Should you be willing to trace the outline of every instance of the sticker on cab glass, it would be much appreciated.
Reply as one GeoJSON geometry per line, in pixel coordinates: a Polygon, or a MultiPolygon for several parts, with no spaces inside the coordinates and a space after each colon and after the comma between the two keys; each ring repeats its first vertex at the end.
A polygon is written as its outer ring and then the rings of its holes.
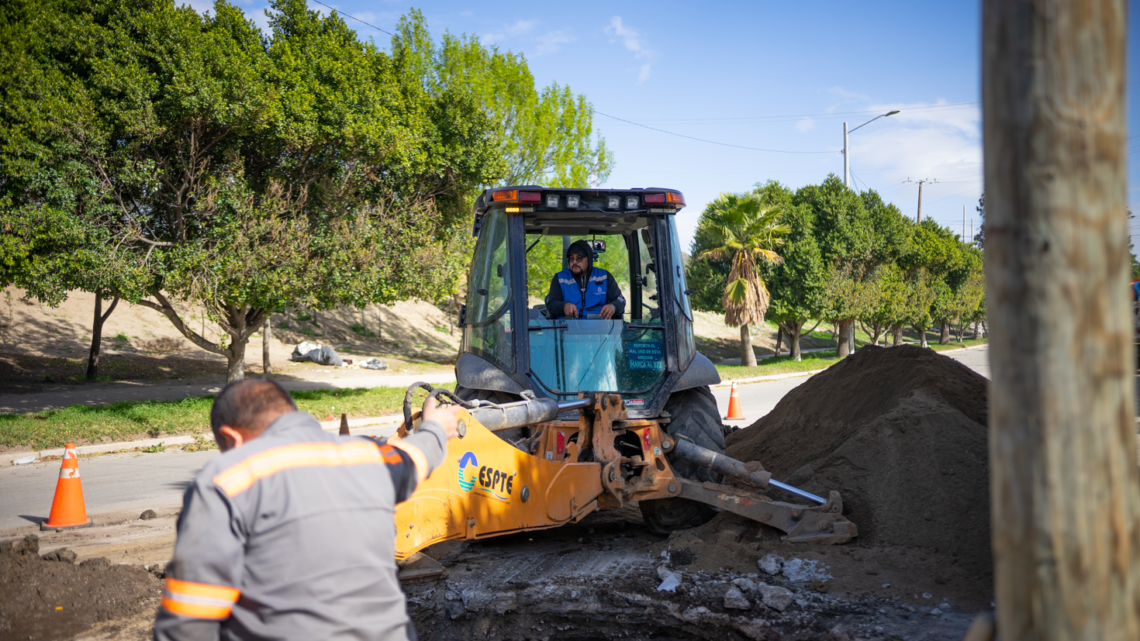
{"type": "Polygon", "coordinates": [[[630,370],[660,370],[664,368],[662,343],[658,341],[635,341],[626,345],[627,356],[630,370]]]}

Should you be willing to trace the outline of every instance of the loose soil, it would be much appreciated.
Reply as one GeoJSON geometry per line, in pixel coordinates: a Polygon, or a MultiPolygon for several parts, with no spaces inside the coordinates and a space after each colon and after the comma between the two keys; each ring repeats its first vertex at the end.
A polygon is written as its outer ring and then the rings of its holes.
{"type": "Polygon", "coordinates": [[[6,542],[0,554],[0,637],[29,640],[70,638],[99,623],[153,616],[159,600],[160,582],[156,575],[138,566],[113,565],[103,556],[76,564],[70,560],[47,560],[57,555],[49,554],[40,557],[37,536],[30,535],[24,539],[14,542],[6,542]]]}
{"type": "Polygon", "coordinates": [[[859,547],[910,550],[939,569],[932,576],[939,585],[955,581],[988,602],[992,564],[989,522],[989,484],[986,379],[952,359],[918,347],[904,346],[896,348],[867,347],[789,392],[769,415],[726,438],[726,454],[743,461],[759,461],[777,478],[825,496],[830,489],[842,492],[847,517],[859,526],[859,547]]]}

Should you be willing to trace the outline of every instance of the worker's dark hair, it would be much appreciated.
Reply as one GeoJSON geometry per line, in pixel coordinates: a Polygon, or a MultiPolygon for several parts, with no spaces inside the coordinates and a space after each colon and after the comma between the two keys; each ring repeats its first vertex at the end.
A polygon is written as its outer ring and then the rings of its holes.
{"type": "Polygon", "coordinates": [[[240,380],[226,385],[215,399],[210,412],[211,429],[218,438],[220,427],[224,425],[245,430],[253,434],[258,434],[280,415],[296,410],[296,405],[287,391],[274,381],[258,377],[240,380]]]}

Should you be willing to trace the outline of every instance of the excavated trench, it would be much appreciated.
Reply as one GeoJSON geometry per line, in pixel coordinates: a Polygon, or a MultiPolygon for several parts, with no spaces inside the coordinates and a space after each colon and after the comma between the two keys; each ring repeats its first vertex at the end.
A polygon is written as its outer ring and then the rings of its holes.
{"type": "MultiPolygon", "coordinates": [[[[648,532],[636,507],[594,514],[579,523],[552,530],[459,544],[440,554],[445,545],[432,551],[448,572],[443,579],[405,586],[410,610],[421,639],[761,639],[848,640],[855,639],[960,640],[978,610],[968,599],[918,592],[912,595],[881,587],[898,572],[915,574],[914,569],[878,564],[883,552],[851,555],[859,545],[832,548],[781,543],[775,531],[724,514],[705,526],[664,539],[648,532]],[[671,572],[681,581],[675,592],[657,590],[671,572]],[[867,562],[876,563],[873,590],[867,588],[867,562]],[[766,556],[771,575],[757,565],[766,556]],[[854,581],[842,579],[842,574],[858,574],[854,581]]],[[[910,565],[904,550],[899,566],[910,565]]],[[[938,588],[928,573],[923,580],[938,588]]]]}

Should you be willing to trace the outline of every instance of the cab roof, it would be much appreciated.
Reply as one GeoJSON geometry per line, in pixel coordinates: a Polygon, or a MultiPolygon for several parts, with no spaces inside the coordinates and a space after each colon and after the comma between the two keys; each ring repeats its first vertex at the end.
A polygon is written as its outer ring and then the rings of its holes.
{"type": "Polygon", "coordinates": [[[486,189],[475,202],[476,228],[483,214],[492,209],[505,209],[507,213],[523,215],[527,234],[539,233],[547,235],[620,234],[645,228],[649,217],[674,214],[685,206],[683,194],[677,190],[665,188],[587,189],[548,188],[534,185],[524,185],[486,189]]]}

